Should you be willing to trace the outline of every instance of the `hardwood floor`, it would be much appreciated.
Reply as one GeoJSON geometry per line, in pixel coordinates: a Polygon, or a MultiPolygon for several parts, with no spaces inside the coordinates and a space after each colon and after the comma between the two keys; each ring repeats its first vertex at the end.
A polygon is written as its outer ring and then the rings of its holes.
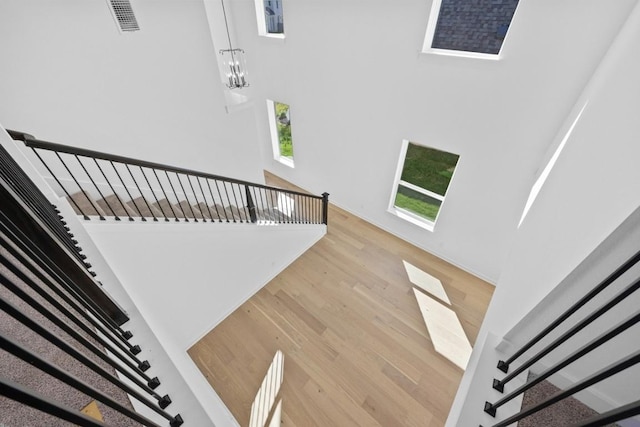
{"type": "MultiPolygon", "coordinates": [[[[252,402],[277,350],[284,352],[284,381],[279,395],[283,398],[281,426],[443,426],[463,371],[444,355],[434,350],[434,339],[447,341],[447,336],[431,336],[427,330],[403,261],[440,280],[450,302],[435,301],[456,314],[470,343],[474,342],[493,291],[493,286],[437,258],[334,206],[330,206],[328,234],[308,251],[191,348],[189,354],[242,426],[248,426],[252,402]]],[[[286,183],[268,175],[269,184],[285,187],[286,183]]],[[[441,326],[428,330],[441,335],[441,326]]]]}

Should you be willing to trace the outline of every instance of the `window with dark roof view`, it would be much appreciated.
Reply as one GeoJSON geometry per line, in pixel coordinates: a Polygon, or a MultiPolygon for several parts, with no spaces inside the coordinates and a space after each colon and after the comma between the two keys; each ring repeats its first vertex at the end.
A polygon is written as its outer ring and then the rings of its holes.
{"type": "Polygon", "coordinates": [[[518,4],[518,0],[441,0],[439,15],[431,47],[437,49],[464,51],[491,54],[498,54],[518,4]]]}

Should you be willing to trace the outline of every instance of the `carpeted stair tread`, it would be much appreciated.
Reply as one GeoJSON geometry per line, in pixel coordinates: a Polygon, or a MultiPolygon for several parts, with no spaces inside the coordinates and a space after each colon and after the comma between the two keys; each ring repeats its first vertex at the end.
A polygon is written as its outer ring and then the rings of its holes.
{"type": "Polygon", "coordinates": [[[235,218],[243,221],[247,221],[248,216],[244,208],[237,208],[236,206],[232,205],[229,208],[233,214],[235,218]]]}
{"type": "MultiPolygon", "coordinates": [[[[153,202],[141,196],[133,200],[120,199],[124,204],[124,209],[114,194],[107,196],[104,200],[92,201],[95,209],[81,191],[72,196],[74,200],[87,215],[108,217],[113,216],[114,212],[116,216],[125,218],[130,217],[138,219],[141,215],[145,218],[194,219],[201,220],[206,219],[218,222],[250,222],[250,215],[247,207],[238,207],[234,205],[223,206],[219,204],[209,206],[203,202],[191,205],[187,199],[172,205],[166,198],[153,202]]],[[[258,221],[289,222],[289,221],[302,223],[307,222],[304,215],[295,211],[289,216],[275,207],[262,207],[256,206],[255,212],[258,221]]],[[[74,210],[77,214],[81,213],[74,205],[74,210]]]]}
{"type": "Polygon", "coordinates": [[[216,213],[211,211],[207,205],[203,202],[199,202],[198,204],[193,206],[195,208],[193,209],[198,209],[204,218],[208,219],[212,219],[212,217],[211,213],[215,214],[216,213]]]}
{"type": "Polygon", "coordinates": [[[211,206],[210,211],[212,215],[212,219],[216,220],[216,219],[221,221],[225,219],[220,205],[215,205],[211,206]]]}
{"type": "Polygon", "coordinates": [[[179,206],[170,204],[166,199],[162,199],[155,203],[151,205],[163,211],[165,215],[169,218],[175,218],[173,217],[182,218],[186,218],[179,206]]]}
{"type": "Polygon", "coordinates": [[[202,219],[203,217],[202,213],[200,211],[197,207],[191,205],[188,201],[184,200],[181,200],[178,205],[187,218],[189,218],[202,219]]]}
{"type": "MultiPolygon", "coordinates": [[[[0,311],[0,323],[3,334],[57,366],[88,383],[130,409],[133,409],[127,395],[110,382],[79,362],[26,326],[3,311],[0,311]]],[[[4,351],[0,351],[0,371],[2,376],[79,411],[87,406],[93,400],[80,391],[57,380],[30,364],[4,351]]],[[[9,426],[67,426],[71,424],[10,399],[0,397],[0,425],[9,426]]],[[[112,374],[116,371],[83,347],[16,295],[4,287],[0,287],[0,296],[23,312],[30,318],[71,344],[79,351],[112,374]]],[[[99,408],[107,425],[116,425],[120,427],[131,427],[139,425],[116,411],[98,402],[99,408]]],[[[0,274],[8,278],[42,305],[55,312],[51,304],[35,293],[20,280],[16,280],[14,275],[4,265],[0,265],[0,274]]],[[[0,248],[2,256],[40,286],[48,288],[20,262],[15,259],[5,248],[0,248]]],[[[50,295],[68,309],[75,311],[56,294],[47,290],[50,295]]],[[[100,345],[79,328],[74,328],[81,335],[96,345],[100,345]]],[[[61,319],[71,325],[66,316],[60,313],[61,319]]],[[[93,329],[91,325],[83,319],[83,323],[93,329]]]]}
{"type": "Polygon", "coordinates": [[[137,215],[134,210],[126,204],[122,198],[118,199],[118,198],[114,193],[102,199],[97,200],[96,203],[107,215],[111,216],[115,215],[119,217],[132,217],[137,215]]]}
{"type": "Polygon", "coordinates": [[[92,199],[91,202],[83,192],[79,191],[68,197],[74,201],[68,200],[74,210],[78,215],[97,216],[105,216],[104,212],[99,205],[97,205],[92,199]]]}
{"type": "Polygon", "coordinates": [[[160,210],[156,207],[154,207],[151,203],[147,203],[143,197],[138,197],[137,199],[131,200],[126,203],[132,209],[136,212],[136,216],[142,215],[143,217],[150,218],[154,217],[157,218],[163,218],[164,216],[160,210]]]}
{"type": "Polygon", "coordinates": [[[234,217],[233,212],[229,209],[224,207],[219,204],[216,204],[215,207],[216,208],[221,220],[224,221],[232,221],[235,219],[240,219],[234,217]]]}
{"type": "MultiPolygon", "coordinates": [[[[599,414],[598,413],[573,397],[569,397],[518,422],[518,427],[565,427],[573,424],[579,421],[586,420],[599,414]]],[[[522,408],[525,409],[531,407],[540,403],[561,390],[546,380],[534,386],[524,394],[523,399],[522,408]]],[[[605,427],[617,427],[617,424],[610,424],[605,427]]]]}

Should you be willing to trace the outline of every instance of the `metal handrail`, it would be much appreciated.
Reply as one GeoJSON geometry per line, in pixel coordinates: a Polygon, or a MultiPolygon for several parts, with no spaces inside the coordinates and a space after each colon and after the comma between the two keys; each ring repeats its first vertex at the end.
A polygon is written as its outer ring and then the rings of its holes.
{"type": "Polygon", "coordinates": [[[203,172],[185,168],[178,167],[111,154],[87,149],[70,146],[37,139],[31,135],[21,132],[7,129],[7,131],[14,140],[20,140],[24,142],[27,147],[40,149],[93,158],[154,169],[165,170],[169,172],[179,173],[222,181],[240,185],[245,185],[272,190],[276,190],[279,192],[313,198],[321,200],[323,197],[307,193],[284,189],[237,179],[222,176],[203,172]]]}
{"type": "Polygon", "coordinates": [[[328,224],[328,192],[319,196],[299,191],[284,189],[175,166],[168,165],[40,140],[27,133],[7,130],[13,139],[23,141],[32,151],[64,193],[76,212],[88,220],[94,215],[103,221],[107,215],[118,221],[124,216],[132,221],[139,216],[143,222],[148,218],[157,221],[159,216],[168,222],[172,217],[175,221],[214,222],[320,224],[328,224]],[[51,152],[55,155],[48,160],[41,151],[51,152]],[[90,195],[96,195],[95,201],[90,195]]]}

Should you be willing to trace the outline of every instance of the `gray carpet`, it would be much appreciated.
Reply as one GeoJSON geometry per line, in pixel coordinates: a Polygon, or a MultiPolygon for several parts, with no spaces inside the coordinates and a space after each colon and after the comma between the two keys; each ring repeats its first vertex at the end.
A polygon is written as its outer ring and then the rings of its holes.
{"type": "MultiPolygon", "coordinates": [[[[4,311],[0,311],[0,332],[49,361],[106,394],[124,406],[132,408],[127,395],[105,379],[77,361],[8,315],[4,311]]],[[[0,349],[0,375],[34,390],[43,395],[79,411],[90,403],[93,399],[10,354],[0,349]]],[[[5,427],[67,426],[71,424],[6,398],[0,396],[0,426],[5,427]]],[[[115,370],[87,350],[3,286],[0,286],[0,296],[27,314],[31,319],[36,321],[79,350],[113,374],[115,370]]],[[[106,424],[126,427],[140,425],[98,401],[98,405],[106,424]]],[[[24,291],[55,313],[69,325],[71,322],[7,270],[6,266],[0,265],[0,273],[15,280],[24,291]]],[[[33,278],[45,289],[49,289],[36,279],[8,253],[4,248],[0,248],[1,253],[33,278]]],[[[65,306],[67,305],[51,292],[46,291],[65,306]]]]}
{"type": "MultiPolygon", "coordinates": [[[[585,420],[597,415],[598,413],[574,398],[570,397],[558,403],[540,411],[522,420],[518,423],[518,427],[567,427],[580,421],[585,420]]],[[[522,409],[528,408],[542,402],[561,390],[547,381],[542,381],[524,394],[522,409]]],[[[607,426],[610,427],[617,427],[614,423],[607,426]]],[[[531,379],[532,375],[528,378],[531,379]]]]}

